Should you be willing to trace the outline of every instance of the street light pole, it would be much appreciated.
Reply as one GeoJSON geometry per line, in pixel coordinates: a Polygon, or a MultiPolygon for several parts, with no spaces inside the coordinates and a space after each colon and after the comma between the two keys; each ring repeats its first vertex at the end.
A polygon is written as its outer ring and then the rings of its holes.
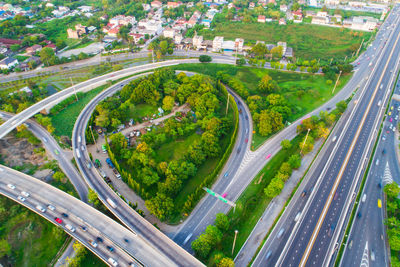
{"type": "Polygon", "coordinates": [[[89,125],[89,126],[91,133],[93,139],[95,144],[96,150],[96,152],[99,152],[99,149],[96,142],[92,129],[91,125],[89,125]]]}
{"type": "Polygon", "coordinates": [[[340,71],[339,75],[334,86],[333,91],[332,89],[332,94],[333,94],[338,83],[340,77],[342,73],[342,71],[340,71]]]}
{"type": "Polygon", "coordinates": [[[237,238],[238,230],[235,230],[235,234],[233,243],[232,252],[231,254],[233,255],[234,250],[235,246],[236,238],[237,238]]]}
{"type": "Polygon", "coordinates": [[[75,87],[72,80],[72,77],[70,77],[70,80],[74,91],[75,97],[76,95],[76,99],[78,102],[78,99],[75,87]]]}
{"type": "Polygon", "coordinates": [[[230,95],[228,91],[227,92],[227,102],[226,111],[226,115],[227,115],[229,104],[230,95]]]}
{"type": "Polygon", "coordinates": [[[306,136],[301,149],[300,154],[302,154],[302,151],[306,142],[307,139],[310,131],[312,129],[309,128],[307,132],[306,136]]]}

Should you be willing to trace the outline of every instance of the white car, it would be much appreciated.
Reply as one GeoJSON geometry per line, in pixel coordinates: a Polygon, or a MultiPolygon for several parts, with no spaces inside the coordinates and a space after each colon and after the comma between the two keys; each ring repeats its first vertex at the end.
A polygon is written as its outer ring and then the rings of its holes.
{"type": "Polygon", "coordinates": [[[37,204],[36,209],[42,212],[43,213],[47,212],[45,211],[47,210],[40,205],[38,205],[37,204]]]}
{"type": "Polygon", "coordinates": [[[56,208],[55,207],[49,204],[48,206],[47,204],[48,209],[52,210],[53,212],[56,208]]]}
{"type": "Polygon", "coordinates": [[[10,189],[15,190],[16,187],[12,184],[9,184],[7,185],[10,189]]]}
{"type": "Polygon", "coordinates": [[[21,194],[25,197],[29,197],[30,195],[28,192],[24,191],[22,191],[21,194]]]}
{"type": "Polygon", "coordinates": [[[24,197],[20,196],[18,196],[18,199],[23,202],[26,200],[24,197]]]}

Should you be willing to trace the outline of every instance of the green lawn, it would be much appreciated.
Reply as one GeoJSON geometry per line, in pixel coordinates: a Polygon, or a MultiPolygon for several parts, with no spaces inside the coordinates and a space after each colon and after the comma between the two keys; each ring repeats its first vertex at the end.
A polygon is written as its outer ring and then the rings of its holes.
{"type": "Polygon", "coordinates": [[[183,155],[189,146],[195,142],[196,140],[200,140],[201,139],[201,135],[194,133],[193,134],[185,138],[179,139],[176,140],[162,145],[158,150],[157,148],[157,158],[159,162],[163,161],[168,162],[172,160],[179,160],[183,155]]]}
{"type": "Polygon", "coordinates": [[[74,125],[77,118],[87,103],[109,85],[104,85],[85,93],[84,97],[73,103],[69,106],[62,110],[58,113],[54,115],[50,114],[50,117],[53,125],[56,129],[54,133],[58,136],[64,136],[62,135],[68,136],[71,138],[74,125]]]}
{"type": "Polygon", "coordinates": [[[87,252],[86,254],[80,263],[80,266],[85,267],[106,267],[107,265],[99,258],[95,255],[89,250],[87,248],[87,252]]]}
{"type": "MultiPolygon", "coordinates": [[[[198,72],[215,77],[217,72],[223,71],[241,80],[249,91],[250,95],[261,94],[257,92],[257,86],[262,77],[266,74],[270,75],[278,84],[280,88],[279,94],[283,95],[290,105],[292,109],[292,114],[287,121],[292,122],[310,112],[329,100],[335,94],[341,90],[351,77],[353,75],[342,75],[336,88],[334,94],[332,94],[333,84],[327,85],[324,75],[308,74],[274,70],[251,67],[239,67],[230,65],[218,64],[200,64],[183,64],[172,67],[175,69],[198,72]]],[[[271,136],[264,137],[256,133],[253,136],[253,149],[256,149],[271,136]]]]}
{"type": "Polygon", "coordinates": [[[228,214],[230,221],[230,228],[224,236],[218,250],[222,251],[226,255],[231,255],[231,251],[234,235],[234,230],[238,230],[238,232],[233,258],[237,254],[251,232],[270,202],[271,199],[267,198],[264,193],[264,188],[268,185],[279,169],[282,163],[288,160],[289,157],[299,151],[299,144],[302,137],[297,137],[291,141],[293,145],[291,149],[279,151],[264,167],[257,175],[245,190],[236,202],[237,205],[235,211],[231,210],[228,214]]]}
{"type": "Polygon", "coordinates": [[[276,23],[255,23],[233,22],[226,22],[222,23],[217,23],[213,30],[203,30],[198,34],[203,35],[204,39],[211,40],[216,36],[223,36],[227,39],[232,40],[239,37],[244,39],[247,42],[265,41],[267,43],[271,43],[275,44],[279,41],[287,42],[288,46],[293,48],[295,57],[310,60],[314,59],[329,60],[332,58],[337,59],[342,59],[346,56],[350,57],[352,53],[361,43],[362,39],[368,40],[372,33],[366,32],[357,32],[346,29],[306,24],[299,24],[279,25],[276,23]],[[351,49],[352,44],[354,46],[352,51],[351,49]]]}
{"type": "Polygon", "coordinates": [[[58,252],[65,240],[67,235],[62,229],[45,220],[40,216],[34,213],[6,197],[0,196],[0,207],[3,207],[0,212],[0,239],[6,239],[11,246],[11,259],[10,266],[48,266],[58,252]]]}
{"type": "Polygon", "coordinates": [[[68,46],[70,47],[66,50],[78,49],[86,47],[91,44],[95,42],[92,40],[91,40],[85,43],[83,43],[81,42],[74,45],[68,46]]]}

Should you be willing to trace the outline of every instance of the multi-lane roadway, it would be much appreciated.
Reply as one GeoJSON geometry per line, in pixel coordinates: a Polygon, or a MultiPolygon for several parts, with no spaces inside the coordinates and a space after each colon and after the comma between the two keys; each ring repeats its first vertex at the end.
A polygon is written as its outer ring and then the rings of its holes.
{"type": "Polygon", "coordinates": [[[368,65],[368,72],[364,77],[367,81],[366,87],[362,86],[349,106],[348,110],[339,121],[331,137],[310,171],[303,187],[307,194],[302,197],[298,191],[284,214],[255,260],[253,266],[277,265],[282,266],[325,266],[331,263],[331,255],[335,252],[337,240],[345,218],[355,195],[354,191],[365,167],[366,160],[379,122],[383,115],[380,108],[380,101],[384,102],[389,95],[390,84],[394,77],[394,71],[398,66],[398,60],[400,51],[398,13],[398,7],[395,7],[373,45],[377,54],[368,65]],[[337,141],[333,143],[333,136],[337,135],[337,141]]]}

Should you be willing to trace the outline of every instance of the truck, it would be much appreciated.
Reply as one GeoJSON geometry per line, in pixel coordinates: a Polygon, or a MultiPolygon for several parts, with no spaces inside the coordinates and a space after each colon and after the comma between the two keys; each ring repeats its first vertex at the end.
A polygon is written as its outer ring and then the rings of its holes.
{"type": "Polygon", "coordinates": [[[110,168],[114,168],[114,166],[110,158],[108,158],[107,157],[106,162],[109,166],[110,168]]]}
{"type": "Polygon", "coordinates": [[[114,200],[113,202],[110,198],[107,198],[106,200],[110,205],[111,207],[115,209],[117,207],[115,203],[114,204],[114,200]]]}

